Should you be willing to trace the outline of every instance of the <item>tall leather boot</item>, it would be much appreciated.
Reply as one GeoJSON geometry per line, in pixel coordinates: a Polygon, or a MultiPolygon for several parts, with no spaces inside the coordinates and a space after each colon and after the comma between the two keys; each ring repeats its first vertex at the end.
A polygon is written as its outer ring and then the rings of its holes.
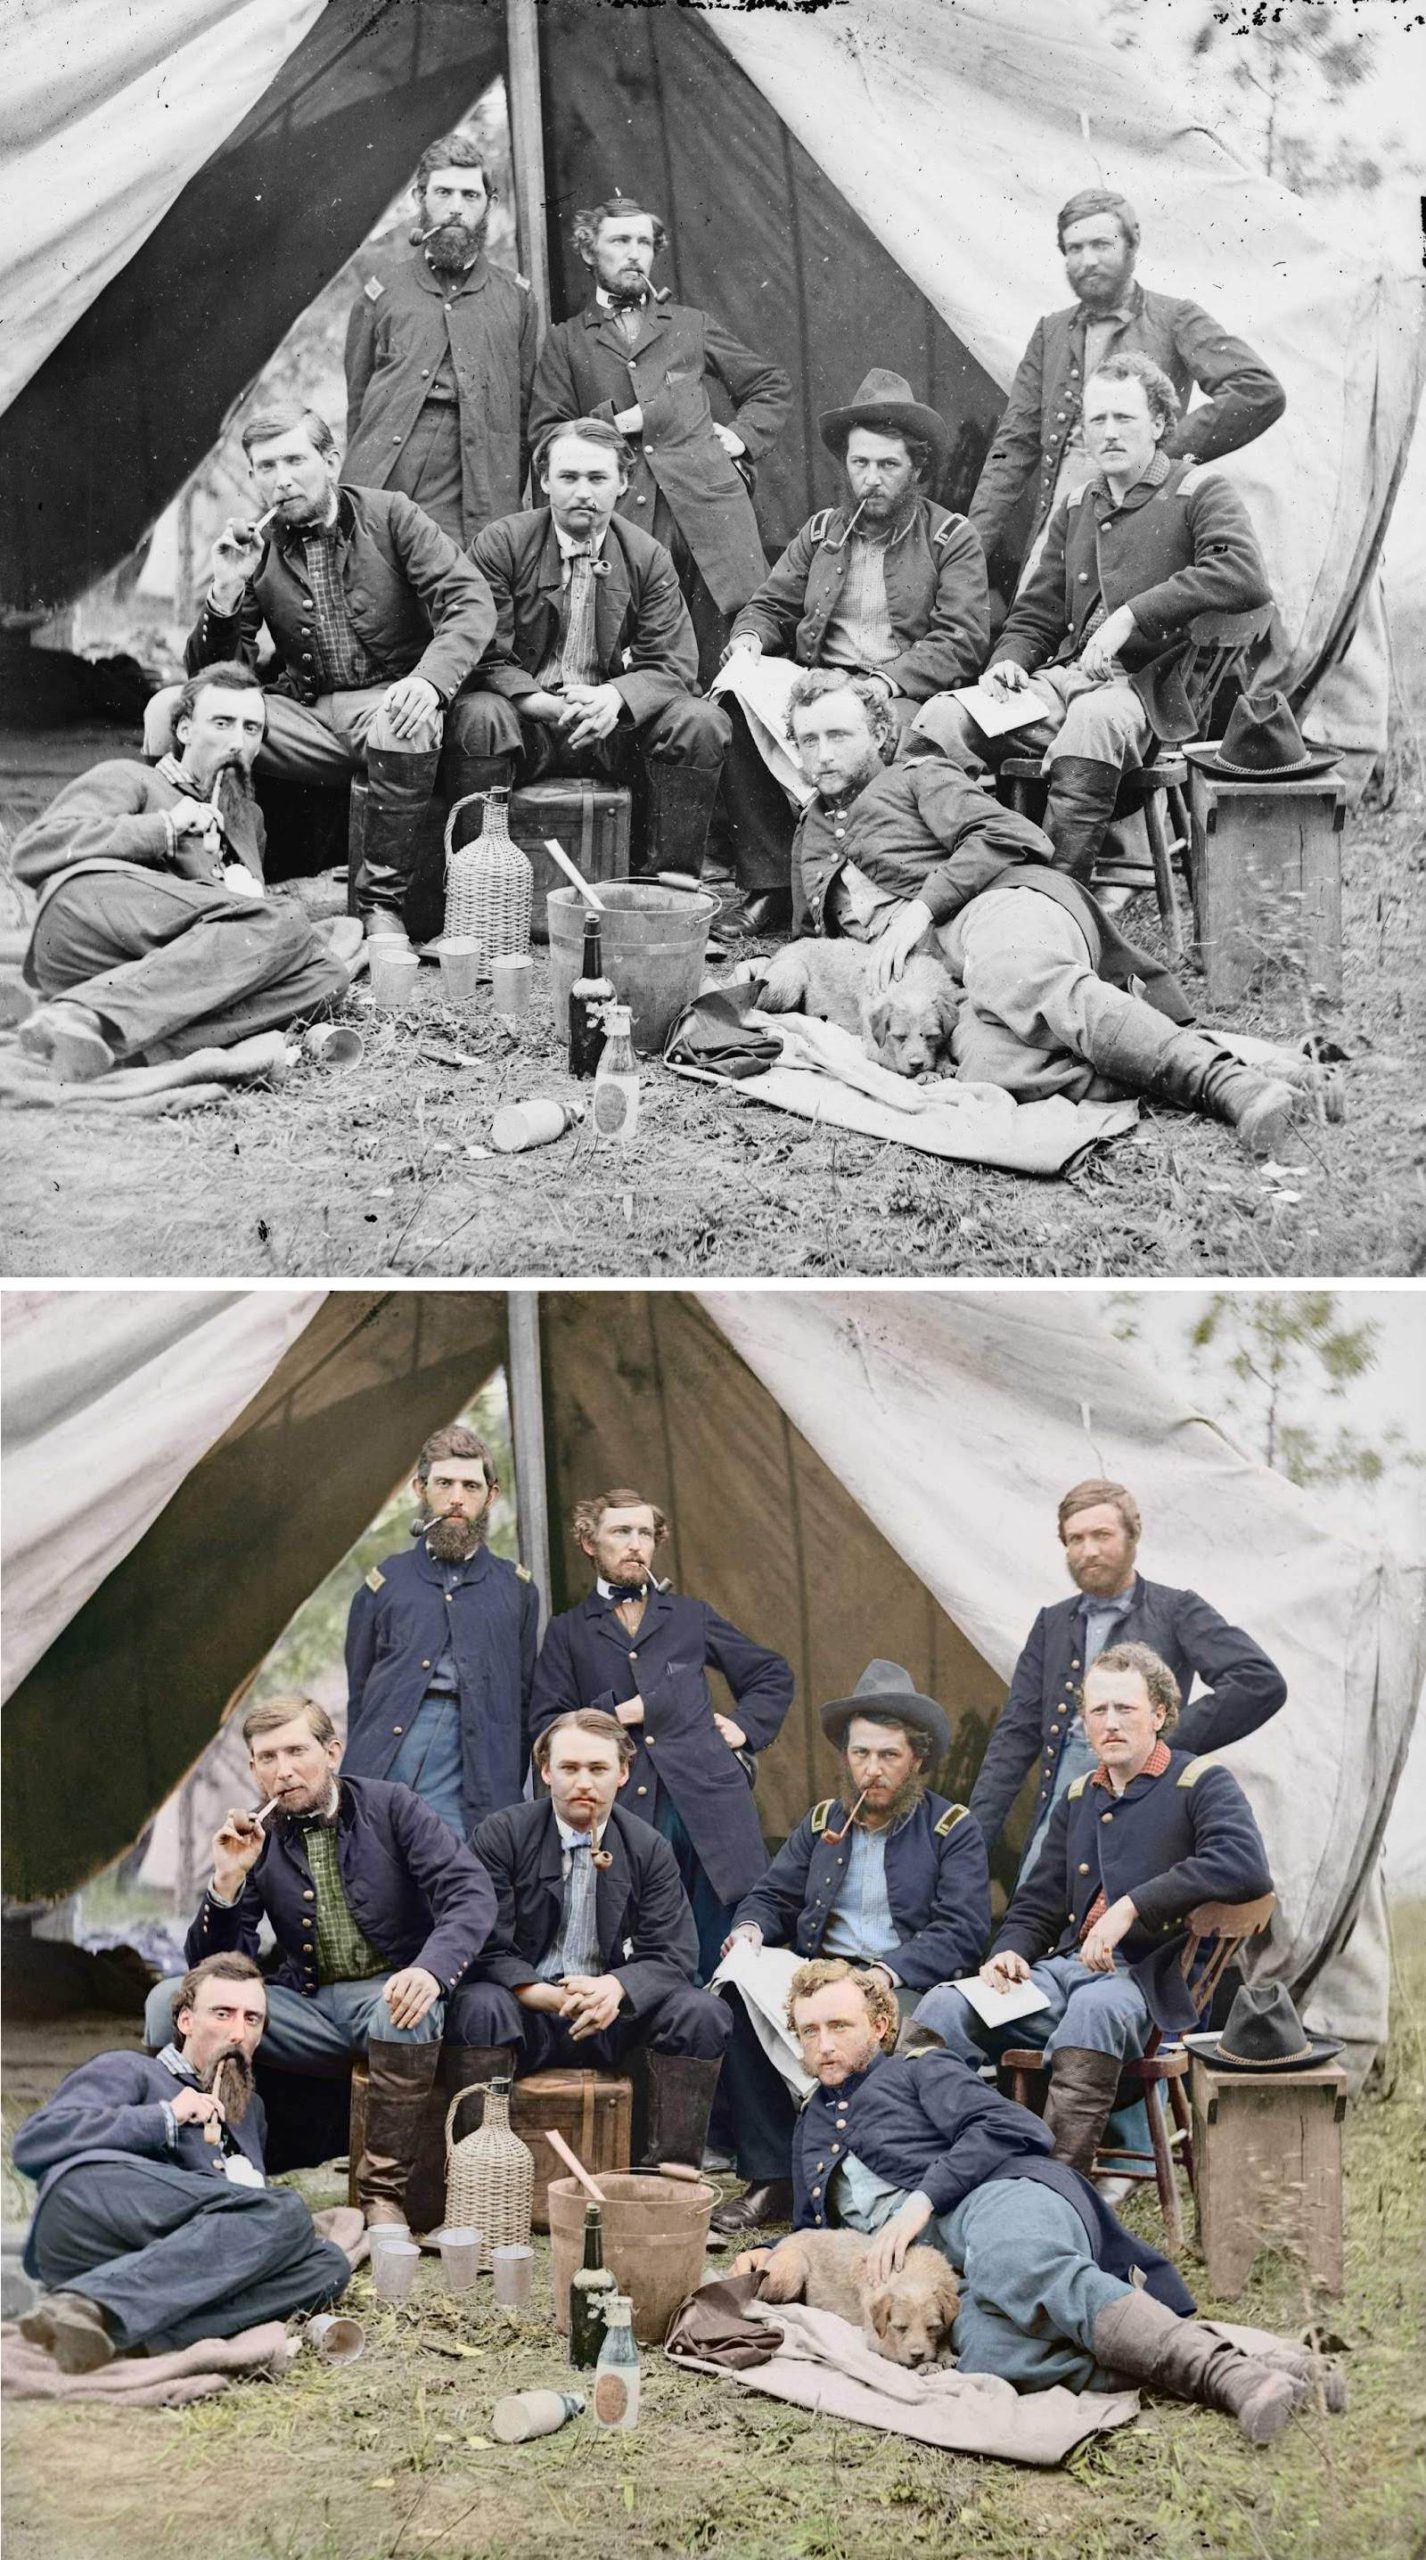
{"type": "Polygon", "coordinates": [[[1250,2442],[1264,2444],[1274,2441],[1309,2395],[1309,2379],[1230,2345],[1198,2322],[1178,2315],[1144,2291],[1134,2290],[1101,2312],[1092,2326],[1092,2350],[1099,2365],[1115,2375],[1231,2415],[1250,2442]]]}
{"type": "Polygon", "coordinates": [[[652,756],[647,764],[648,816],[644,871],[678,870],[696,879],[700,874],[721,776],[721,767],[697,767],[652,756]]]}
{"type": "Polygon", "coordinates": [[[405,933],[405,898],[414,869],[419,834],[437,779],[439,753],[372,749],[367,754],[368,797],[363,858],[355,885],[356,911],[369,926],[376,917],[399,933],[405,933]]]}
{"type": "Polygon", "coordinates": [[[1271,1156],[1284,1145],[1304,1099],[1285,1079],[1267,1077],[1239,1061],[1204,1032],[1172,1024],[1150,1006],[1142,1005],[1093,1038],[1089,1060],[1100,1074],[1134,1091],[1219,1120],[1235,1128],[1242,1146],[1256,1156],[1271,1156]]]}
{"type": "Polygon", "coordinates": [[[1054,2136],[1053,2157],[1091,2177],[1095,2156],[1117,2094],[1121,2071],[1120,2057],[1094,2049],[1065,2047],[1054,2052],[1043,2121],[1054,2136]]]}
{"type": "Polygon", "coordinates": [[[441,2048],[436,2040],[412,2044],[372,2040],[367,2051],[368,2081],[364,2147],[353,2174],[354,2199],[370,2224],[398,2222],[404,2219],[408,2181],[417,2154],[427,2103],[436,2078],[441,2048]]]}
{"type": "Polygon", "coordinates": [[[641,2167],[678,2163],[699,2170],[706,2140],[709,2117],[723,2061],[646,2050],[647,2088],[647,2144],[641,2167]]]}
{"type": "Polygon", "coordinates": [[[1055,867],[1088,887],[1117,798],[1121,779],[1120,767],[1088,759],[1066,756],[1052,759],[1048,777],[1048,795],[1043,825],[1055,849],[1055,867]]]}

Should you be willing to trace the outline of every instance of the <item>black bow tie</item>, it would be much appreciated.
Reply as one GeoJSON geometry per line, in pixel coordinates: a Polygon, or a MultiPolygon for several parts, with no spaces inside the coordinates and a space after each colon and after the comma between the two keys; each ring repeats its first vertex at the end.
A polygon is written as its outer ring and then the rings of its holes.
{"type": "Polygon", "coordinates": [[[609,289],[607,298],[610,307],[615,313],[643,309],[651,298],[650,287],[634,290],[609,289]]]}
{"type": "Polygon", "coordinates": [[[647,1596],[647,1584],[632,1584],[620,1585],[610,1584],[608,1588],[608,1596],[611,1604],[644,1601],[647,1596]]]}

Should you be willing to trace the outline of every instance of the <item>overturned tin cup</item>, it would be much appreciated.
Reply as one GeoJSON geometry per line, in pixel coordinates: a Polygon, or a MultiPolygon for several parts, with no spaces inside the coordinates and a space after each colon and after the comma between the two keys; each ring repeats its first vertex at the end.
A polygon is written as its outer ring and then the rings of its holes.
{"type": "Polygon", "coordinates": [[[361,2322],[347,2315],[321,2314],[308,2319],[305,2330],[306,2340],[324,2362],[340,2366],[353,2362],[363,2354],[366,2342],[365,2330],[361,2322]]]}
{"type": "Polygon", "coordinates": [[[357,1030],[345,1025],[328,1024],[314,1026],[304,1033],[301,1046],[306,1056],[325,1071],[343,1070],[360,1063],[364,1055],[364,1044],[357,1030]]]}

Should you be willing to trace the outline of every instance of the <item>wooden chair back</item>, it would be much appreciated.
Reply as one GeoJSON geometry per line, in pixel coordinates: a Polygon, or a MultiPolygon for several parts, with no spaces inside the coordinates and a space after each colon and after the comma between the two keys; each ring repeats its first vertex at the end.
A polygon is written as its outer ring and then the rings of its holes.
{"type": "Polygon", "coordinates": [[[1189,1913],[1189,1934],[1179,1963],[1197,2015],[1204,2016],[1224,1971],[1241,1944],[1266,1929],[1275,1908],[1275,1894],[1271,1892],[1241,1903],[1209,1902],[1196,1907],[1189,1913]],[[1193,1980],[1193,1967],[1204,1942],[1213,1941],[1212,1952],[1198,1977],[1193,1980]]]}

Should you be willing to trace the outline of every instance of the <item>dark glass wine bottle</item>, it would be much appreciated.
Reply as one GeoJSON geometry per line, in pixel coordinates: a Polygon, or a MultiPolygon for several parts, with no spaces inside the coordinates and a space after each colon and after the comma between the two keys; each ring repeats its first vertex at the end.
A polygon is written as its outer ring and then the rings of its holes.
{"type": "Polygon", "coordinates": [[[580,2369],[592,2369],[596,2364],[607,2333],[602,2306],[617,2288],[615,2276],[603,2263],[602,2217],[598,2205],[586,2205],[583,2261],[571,2280],[569,2300],[569,2362],[580,2369]]]}
{"type": "Polygon", "coordinates": [[[569,1001],[569,1070],[574,1077],[587,1078],[594,1076],[605,1039],[603,1008],[614,998],[615,989],[603,972],[601,935],[598,914],[587,913],[584,919],[584,939],[580,973],[571,990],[569,1001]]]}

